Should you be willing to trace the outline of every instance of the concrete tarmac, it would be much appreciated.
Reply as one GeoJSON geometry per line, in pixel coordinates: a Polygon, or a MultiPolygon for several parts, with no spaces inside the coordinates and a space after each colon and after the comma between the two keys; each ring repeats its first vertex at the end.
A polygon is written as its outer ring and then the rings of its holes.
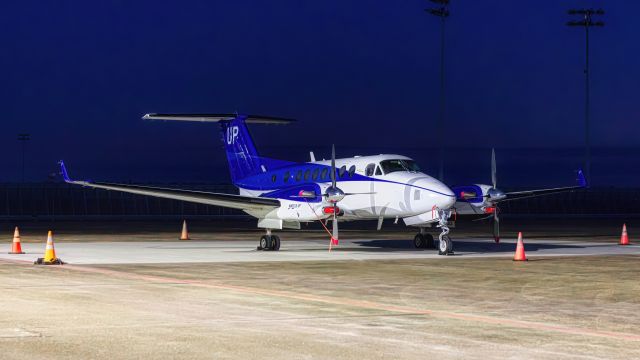
{"type": "Polygon", "coordinates": [[[342,240],[330,253],[326,232],[280,232],[283,247],[277,252],[255,250],[261,232],[194,224],[193,240],[178,241],[175,226],[147,224],[141,229],[127,223],[94,225],[90,232],[84,223],[54,224],[57,255],[69,264],[61,266],[36,266],[31,263],[44,253],[47,224],[26,224],[23,229],[23,255],[6,255],[11,244],[9,235],[0,256],[0,358],[99,359],[358,359],[623,359],[640,358],[640,247],[633,236],[631,246],[617,246],[619,222],[601,227],[587,222],[569,227],[564,223],[528,226],[524,239],[528,262],[511,262],[515,247],[514,231],[507,230],[501,243],[496,245],[483,228],[476,231],[459,228],[454,239],[455,256],[439,257],[434,249],[419,250],[412,247],[413,232],[402,229],[384,232],[345,230],[342,240]]]}
{"type": "MultiPolygon", "coordinates": [[[[71,264],[141,264],[164,263],[215,263],[238,262],[289,261],[383,260],[457,258],[512,257],[515,250],[515,243],[514,239],[504,240],[498,245],[491,239],[465,238],[454,240],[454,256],[440,257],[434,249],[415,249],[411,241],[407,240],[373,239],[357,239],[343,240],[329,251],[329,243],[325,240],[283,240],[280,251],[257,251],[257,241],[244,241],[240,240],[226,241],[222,239],[207,241],[148,241],[112,242],[90,242],[91,237],[87,236],[88,241],[78,242],[59,242],[55,247],[58,257],[71,264]]],[[[555,240],[557,239],[525,239],[525,250],[528,257],[603,255],[640,255],[640,245],[620,246],[613,242],[555,240]]],[[[26,254],[19,255],[0,253],[0,259],[17,260],[31,262],[44,255],[44,244],[26,243],[22,247],[26,254]]]]}

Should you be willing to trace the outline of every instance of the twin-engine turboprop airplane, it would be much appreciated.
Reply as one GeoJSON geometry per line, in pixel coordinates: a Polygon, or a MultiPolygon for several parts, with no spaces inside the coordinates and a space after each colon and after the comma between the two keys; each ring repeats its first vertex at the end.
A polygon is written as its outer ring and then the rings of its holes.
{"type": "Polygon", "coordinates": [[[379,229],[384,219],[402,219],[406,225],[420,228],[414,239],[416,247],[435,246],[433,237],[425,229],[435,223],[442,229],[439,238],[439,255],[452,254],[452,242],[449,236],[448,221],[457,197],[451,189],[439,181],[423,173],[412,159],[399,155],[381,155],[336,159],[333,148],[331,161],[315,161],[300,163],[271,159],[259,155],[247,128],[246,123],[285,124],[293,120],[272,117],[217,114],[147,114],[142,119],[157,120],[209,122],[219,123],[233,184],[240,190],[238,195],[131,185],[71,180],[62,161],[60,161],[62,175],[67,183],[96,188],[240,209],[258,219],[258,227],[266,229],[266,234],[260,238],[258,250],[280,250],[280,236],[272,234],[272,230],[287,228],[299,229],[302,222],[320,221],[324,227],[327,220],[332,220],[331,242],[338,244],[338,220],[366,220],[377,219],[379,229]]]}
{"type": "Polygon", "coordinates": [[[478,184],[451,187],[457,198],[456,204],[454,206],[457,215],[480,215],[484,214],[491,218],[493,222],[493,234],[495,242],[498,243],[500,239],[499,224],[499,204],[503,202],[516,200],[584,189],[588,186],[582,170],[577,170],[577,186],[562,187],[510,192],[504,192],[497,188],[497,180],[495,150],[492,148],[491,169],[492,185],[478,184]]]}

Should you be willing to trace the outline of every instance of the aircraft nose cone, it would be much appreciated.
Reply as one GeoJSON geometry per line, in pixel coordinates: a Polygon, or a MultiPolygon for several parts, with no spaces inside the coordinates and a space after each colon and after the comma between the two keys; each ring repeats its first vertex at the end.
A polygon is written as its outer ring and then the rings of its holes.
{"type": "Polygon", "coordinates": [[[441,209],[449,209],[454,205],[456,201],[456,197],[453,191],[446,185],[435,179],[432,178],[428,179],[424,179],[422,184],[420,186],[431,190],[431,198],[435,203],[436,206],[441,209]]]}
{"type": "Polygon", "coordinates": [[[456,201],[456,197],[452,190],[447,187],[446,185],[442,184],[443,186],[441,193],[440,205],[439,203],[438,207],[441,209],[448,209],[454,206],[454,205],[456,201]]]}

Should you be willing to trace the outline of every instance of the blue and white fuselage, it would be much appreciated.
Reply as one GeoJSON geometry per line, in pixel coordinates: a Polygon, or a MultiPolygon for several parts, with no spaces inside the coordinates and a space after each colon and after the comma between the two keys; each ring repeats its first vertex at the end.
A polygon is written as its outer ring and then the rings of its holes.
{"type": "MultiPolygon", "coordinates": [[[[414,161],[405,156],[381,154],[373,156],[360,156],[336,159],[337,179],[338,187],[346,193],[357,194],[343,198],[339,204],[341,219],[348,220],[390,218],[405,218],[412,225],[434,222],[438,220],[436,209],[448,209],[456,202],[455,194],[443,183],[417,170],[414,161]],[[409,163],[414,166],[414,170],[385,166],[388,162],[397,163],[409,163]]],[[[236,182],[241,195],[280,199],[282,206],[266,213],[257,211],[246,211],[252,215],[259,218],[306,222],[330,217],[322,210],[328,205],[321,195],[331,186],[330,173],[331,169],[330,160],[291,164],[263,172],[236,182]],[[312,198],[299,198],[300,191],[312,192],[319,195],[312,198]]]]}

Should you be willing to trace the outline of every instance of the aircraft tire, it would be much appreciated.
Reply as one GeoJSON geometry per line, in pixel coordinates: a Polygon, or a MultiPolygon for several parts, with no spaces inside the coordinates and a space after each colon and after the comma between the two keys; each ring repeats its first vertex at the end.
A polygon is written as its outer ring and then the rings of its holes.
{"type": "Polygon", "coordinates": [[[420,249],[425,248],[426,243],[423,235],[419,233],[414,238],[413,245],[414,243],[415,248],[420,249]]]}
{"type": "Polygon", "coordinates": [[[272,235],[271,240],[271,246],[272,244],[271,250],[275,251],[279,251],[281,242],[280,239],[281,238],[277,235],[272,235]]]}
{"type": "Polygon", "coordinates": [[[452,242],[449,236],[445,235],[444,235],[439,242],[439,248],[438,246],[439,254],[440,255],[449,255],[453,254],[453,247],[452,242]]]}
{"type": "Polygon", "coordinates": [[[270,250],[272,241],[271,240],[270,236],[266,235],[262,235],[260,239],[259,245],[259,249],[262,250],[270,250]]]}
{"type": "Polygon", "coordinates": [[[435,247],[435,243],[434,238],[432,234],[426,234],[425,236],[424,234],[425,242],[425,247],[429,249],[434,249],[435,247]]]}

